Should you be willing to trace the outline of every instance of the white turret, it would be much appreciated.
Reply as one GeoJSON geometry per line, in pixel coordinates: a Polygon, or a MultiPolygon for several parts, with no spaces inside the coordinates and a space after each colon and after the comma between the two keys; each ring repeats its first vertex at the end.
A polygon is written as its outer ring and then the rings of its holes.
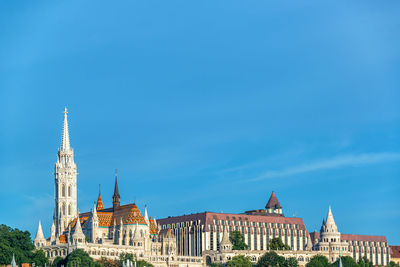
{"type": "Polygon", "coordinates": [[[85,243],[85,236],[82,230],[79,216],[78,216],[75,228],[74,234],[72,236],[73,242],[74,244],[81,243],[85,243]]]}
{"type": "Polygon", "coordinates": [[[94,204],[94,205],[91,216],[91,239],[93,243],[95,243],[98,236],[97,232],[98,232],[99,223],[98,219],[97,212],[96,204],[94,204]]]}
{"type": "Polygon", "coordinates": [[[11,265],[11,267],[17,267],[15,259],[15,255],[13,254],[11,265]]]}
{"type": "Polygon", "coordinates": [[[144,218],[144,219],[149,226],[149,219],[147,209],[147,205],[145,205],[144,218]]]}
{"type": "Polygon", "coordinates": [[[228,226],[226,225],[225,224],[222,238],[220,242],[220,251],[231,251],[233,246],[229,238],[228,226]]]}
{"type": "Polygon", "coordinates": [[[42,247],[46,245],[46,240],[44,236],[41,224],[41,223],[39,220],[36,236],[34,240],[34,245],[37,247],[42,247]]]}
{"type": "Polygon", "coordinates": [[[54,219],[51,227],[51,231],[50,242],[52,243],[56,241],[56,229],[54,221],[54,219]]]}

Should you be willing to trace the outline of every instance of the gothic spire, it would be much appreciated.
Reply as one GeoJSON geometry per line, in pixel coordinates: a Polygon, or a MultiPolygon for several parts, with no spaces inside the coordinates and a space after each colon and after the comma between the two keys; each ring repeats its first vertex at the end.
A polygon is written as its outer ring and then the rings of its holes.
{"type": "Polygon", "coordinates": [[[147,205],[145,205],[144,218],[147,224],[148,222],[149,224],[149,219],[147,209],[147,205]]]}
{"type": "Polygon", "coordinates": [[[68,126],[67,113],[67,109],[65,106],[64,115],[64,119],[63,130],[61,146],[61,151],[65,151],[70,150],[70,144],[69,135],[68,126]]]}
{"type": "Polygon", "coordinates": [[[118,188],[117,177],[117,170],[115,170],[115,185],[113,197],[113,208],[115,209],[119,207],[120,205],[120,197],[118,188]]]}
{"type": "Polygon", "coordinates": [[[333,215],[331,209],[330,205],[329,208],[327,216],[325,223],[327,230],[328,228],[330,232],[333,231],[337,232],[337,227],[335,223],[333,215]]]}
{"type": "Polygon", "coordinates": [[[11,265],[11,267],[16,267],[15,255],[13,254],[11,265]]]}

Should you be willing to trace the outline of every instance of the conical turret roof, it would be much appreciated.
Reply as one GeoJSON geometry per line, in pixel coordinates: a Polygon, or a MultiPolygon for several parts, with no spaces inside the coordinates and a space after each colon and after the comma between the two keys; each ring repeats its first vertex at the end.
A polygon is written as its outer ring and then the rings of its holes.
{"type": "Polygon", "coordinates": [[[99,190],[99,194],[97,202],[96,209],[97,211],[105,209],[104,208],[104,207],[101,195],[100,188],[99,190]]]}
{"type": "Polygon", "coordinates": [[[279,202],[273,190],[272,193],[270,197],[268,202],[265,207],[267,209],[281,209],[282,207],[279,202]]]}
{"type": "Polygon", "coordinates": [[[45,239],[42,228],[41,223],[39,220],[37,231],[36,236],[34,240],[36,241],[37,240],[45,240],[45,239]]]}
{"type": "Polygon", "coordinates": [[[334,219],[331,209],[330,205],[329,208],[327,216],[325,223],[326,228],[331,230],[332,232],[332,230],[336,232],[337,231],[337,227],[335,222],[334,219]]]}

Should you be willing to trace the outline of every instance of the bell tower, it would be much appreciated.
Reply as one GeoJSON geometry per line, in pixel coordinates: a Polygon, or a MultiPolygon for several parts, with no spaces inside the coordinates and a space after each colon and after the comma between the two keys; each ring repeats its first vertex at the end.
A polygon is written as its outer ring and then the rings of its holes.
{"type": "Polygon", "coordinates": [[[64,119],[61,145],[58,150],[57,157],[57,161],[55,165],[55,203],[54,218],[56,234],[57,237],[61,235],[67,228],[69,223],[77,216],[77,168],[74,159],[74,152],[70,145],[67,115],[67,108],[64,109],[64,119]]]}

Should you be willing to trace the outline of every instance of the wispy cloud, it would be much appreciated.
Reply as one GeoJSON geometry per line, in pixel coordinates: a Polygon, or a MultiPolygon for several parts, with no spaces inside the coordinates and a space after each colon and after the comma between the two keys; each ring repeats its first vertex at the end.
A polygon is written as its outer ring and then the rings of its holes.
{"type": "Polygon", "coordinates": [[[260,175],[256,177],[251,179],[245,180],[245,182],[251,182],[270,179],[272,178],[283,177],[322,170],[333,169],[342,167],[363,165],[374,164],[383,162],[398,161],[400,160],[400,153],[385,152],[381,153],[371,153],[351,155],[342,155],[327,159],[312,162],[305,164],[289,167],[285,169],[279,170],[272,170],[265,172],[260,175]]]}

